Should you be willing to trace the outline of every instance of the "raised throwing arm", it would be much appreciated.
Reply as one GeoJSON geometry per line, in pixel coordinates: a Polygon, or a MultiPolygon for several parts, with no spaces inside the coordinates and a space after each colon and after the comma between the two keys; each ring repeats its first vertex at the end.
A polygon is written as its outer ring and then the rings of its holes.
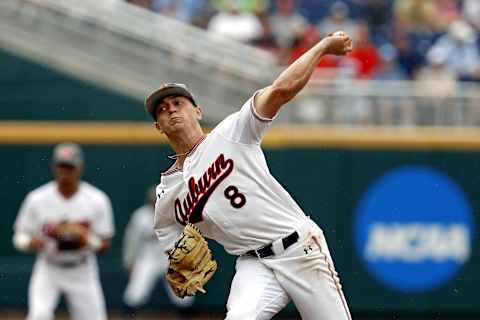
{"type": "Polygon", "coordinates": [[[323,56],[328,54],[339,55],[344,55],[352,50],[352,40],[349,35],[341,31],[338,31],[324,38],[283,71],[271,85],[263,89],[256,95],[255,100],[256,111],[263,117],[272,118],[276,115],[281,107],[286,103],[291,100],[304,88],[320,60],[323,56]]]}

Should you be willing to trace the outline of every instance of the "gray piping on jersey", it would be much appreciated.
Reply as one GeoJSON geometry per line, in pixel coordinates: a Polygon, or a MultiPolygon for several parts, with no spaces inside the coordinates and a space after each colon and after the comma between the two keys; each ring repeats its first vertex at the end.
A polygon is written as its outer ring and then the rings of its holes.
{"type": "Polygon", "coordinates": [[[183,171],[179,168],[173,167],[175,168],[170,169],[165,172],[161,173],[162,176],[165,176],[170,175],[178,171],[183,171]]]}
{"type": "Polygon", "coordinates": [[[335,275],[336,272],[334,268],[330,263],[326,254],[323,253],[322,247],[320,243],[321,242],[316,242],[320,250],[320,252],[324,257],[325,261],[330,272],[331,277],[334,283],[345,311],[349,320],[352,320],[352,318],[348,308],[340,285],[340,281],[337,275],[337,279],[336,280],[335,275]]]}
{"type": "Polygon", "coordinates": [[[259,90],[255,92],[251,99],[250,104],[251,109],[252,113],[259,121],[266,122],[272,122],[276,117],[270,118],[259,115],[256,109],[254,104],[256,95],[261,91],[259,90]]]}
{"type": "MultiPolygon", "coordinates": [[[[187,157],[194,153],[195,151],[202,142],[206,139],[207,135],[204,135],[193,147],[189,152],[188,151],[187,157]]],[[[170,175],[178,171],[182,171],[182,169],[175,167],[170,169],[165,172],[161,173],[162,176],[170,175]]]]}

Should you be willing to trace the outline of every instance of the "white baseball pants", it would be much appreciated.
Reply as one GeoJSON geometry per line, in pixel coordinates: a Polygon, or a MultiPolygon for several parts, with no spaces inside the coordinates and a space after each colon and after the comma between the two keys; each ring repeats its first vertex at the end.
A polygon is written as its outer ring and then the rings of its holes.
{"type": "MultiPolygon", "coordinates": [[[[166,254],[158,255],[158,250],[145,250],[135,261],[132,269],[127,287],[124,294],[124,301],[126,305],[136,308],[146,303],[155,285],[159,278],[164,276],[168,267],[168,259],[166,254]]],[[[194,297],[186,297],[182,299],[176,296],[166,281],[163,281],[170,301],[178,307],[185,308],[191,306],[194,301],[194,297]]]]}
{"type": "Polygon", "coordinates": [[[42,258],[38,258],[35,264],[29,285],[28,302],[29,307],[27,320],[50,320],[54,319],[54,313],[61,294],[65,295],[68,308],[72,319],[75,320],[107,320],[105,304],[98,274],[98,270],[95,261],[90,260],[77,266],[68,268],[61,267],[51,264],[42,258]]]}
{"type": "Polygon", "coordinates": [[[227,320],[266,320],[270,319],[287,305],[292,299],[303,320],[351,320],[351,316],[322,230],[313,221],[309,220],[298,231],[300,240],[285,250],[280,246],[274,244],[274,256],[261,259],[253,256],[245,255],[238,258],[236,264],[236,273],[232,282],[230,293],[227,304],[227,320]]]}

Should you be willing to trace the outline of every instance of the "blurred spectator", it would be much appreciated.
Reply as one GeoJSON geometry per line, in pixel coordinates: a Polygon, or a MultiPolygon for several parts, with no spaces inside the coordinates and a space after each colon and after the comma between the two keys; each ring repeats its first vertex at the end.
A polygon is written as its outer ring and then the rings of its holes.
{"type": "Polygon", "coordinates": [[[422,68],[416,75],[416,79],[426,84],[421,85],[421,93],[434,97],[444,97],[454,95],[456,88],[456,75],[448,68],[447,64],[448,57],[446,52],[438,51],[430,51],[427,57],[428,65],[422,68]]]}
{"type": "Polygon", "coordinates": [[[392,19],[392,0],[353,0],[360,10],[362,17],[362,19],[366,21],[372,29],[377,31],[391,23],[392,19]]]}
{"type": "Polygon", "coordinates": [[[272,52],[273,54],[277,54],[277,45],[276,40],[274,36],[270,21],[270,17],[266,11],[258,12],[257,16],[261,24],[262,28],[262,33],[260,37],[252,42],[252,44],[262,49],[272,52]]]}
{"type": "Polygon", "coordinates": [[[127,2],[144,8],[147,9],[151,10],[153,7],[153,5],[152,0],[127,0],[127,2]]]}
{"type": "Polygon", "coordinates": [[[480,29],[480,1],[478,0],[465,0],[463,6],[463,15],[465,19],[473,25],[476,29],[478,32],[480,29]]]}
{"type": "Polygon", "coordinates": [[[160,13],[174,17],[180,20],[188,23],[192,23],[195,19],[196,15],[208,4],[208,0],[153,0],[152,6],[153,10],[160,13]]]}
{"type": "Polygon", "coordinates": [[[269,6],[270,0],[211,0],[211,5],[218,11],[226,11],[230,8],[230,3],[233,1],[240,11],[254,14],[258,14],[264,12],[266,12],[269,6]]]}
{"type": "Polygon", "coordinates": [[[377,80],[406,80],[407,76],[406,72],[398,66],[397,61],[398,54],[396,49],[390,44],[384,44],[379,48],[380,64],[377,71],[375,72],[374,79],[377,80]]]}
{"type": "Polygon", "coordinates": [[[406,34],[402,32],[398,32],[393,35],[392,39],[392,43],[395,48],[397,52],[397,58],[399,66],[406,72],[409,78],[412,78],[413,74],[420,68],[423,63],[423,57],[415,50],[411,49],[409,40],[406,34]]]}
{"type": "Polygon", "coordinates": [[[355,31],[356,27],[356,23],[349,18],[349,8],[344,2],[340,1],[335,1],[331,6],[329,11],[329,15],[318,24],[318,27],[322,36],[325,36],[336,31],[342,30],[351,35],[353,35],[355,31]]]}
{"type": "Polygon", "coordinates": [[[437,123],[442,123],[448,120],[452,112],[445,113],[441,110],[446,110],[444,106],[455,106],[450,98],[456,94],[457,86],[456,76],[448,67],[446,63],[448,59],[446,52],[436,51],[430,51],[427,57],[428,65],[422,68],[415,79],[419,81],[415,87],[418,92],[417,99],[417,121],[420,123],[426,119],[434,117],[437,123]]]}
{"type": "Polygon", "coordinates": [[[457,20],[449,26],[447,33],[439,39],[430,50],[428,54],[429,55],[446,57],[446,65],[457,77],[457,79],[467,81],[476,80],[480,80],[480,55],[478,47],[476,43],[477,37],[473,28],[466,22],[461,20],[457,20]]]}
{"type": "Polygon", "coordinates": [[[396,0],[394,9],[395,17],[393,28],[393,33],[392,42],[399,52],[399,62],[405,69],[410,76],[425,62],[425,56],[431,46],[434,42],[437,36],[435,24],[437,8],[437,4],[436,0],[396,0]]]}
{"type": "Polygon", "coordinates": [[[365,23],[360,23],[357,27],[357,29],[353,36],[354,42],[354,47],[352,52],[347,57],[343,59],[342,64],[345,67],[350,67],[355,69],[358,78],[371,78],[374,74],[380,62],[380,58],[377,49],[370,39],[370,31],[368,25],[365,23]]]}
{"type": "MultiPolygon", "coordinates": [[[[320,40],[320,35],[318,31],[315,27],[309,26],[299,35],[297,40],[292,48],[290,56],[286,64],[291,64],[312,47],[320,40]]],[[[322,60],[326,58],[325,56],[322,60]]]]}
{"type": "Polygon", "coordinates": [[[436,4],[436,9],[434,22],[434,26],[436,29],[436,31],[443,32],[447,29],[450,24],[460,18],[460,7],[459,0],[438,0],[434,3],[436,4]]]}
{"type": "Polygon", "coordinates": [[[290,54],[290,50],[303,35],[308,25],[308,21],[300,14],[296,10],[294,0],[275,0],[275,10],[270,19],[270,23],[275,40],[279,49],[280,60],[284,63],[289,58],[287,58],[290,54]]]}
{"type": "Polygon", "coordinates": [[[254,45],[276,54],[281,64],[291,63],[323,37],[332,32],[342,30],[352,35],[355,43],[354,50],[347,58],[326,57],[318,64],[322,69],[331,71],[338,77],[338,71],[346,71],[349,75],[353,72],[360,78],[386,78],[397,76],[402,79],[405,75],[411,79],[425,64],[432,66],[426,59],[427,53],[432,50],[453,51],[444,64],[458,75],[459,80],[478,80],[480,77],[477,65],[480,45],[476,32],[480,29],[480,0],[304,0],[300,1],[292,0],[125,0],[131,3],[165,14],[235,40],[254,45]],[[384,44],[392,44],[395,54],[395,61],[389,61],[388,52],[378,53],[378,48],[389,48],[384,44]],[[451,27],[456,21],[463,19],[472,25],[474,31],[465,31],[469,27],[451,27]],[[454,40],[455,35],[463,34],[458,39],[454,40]],[[473,47],[476,40],[478,49],[473,47]],[[312,24],[316,30],[311,29],[312,24]]]}
{"type": "Polygon", "coordinates": [[[435,1],[437,0],[396,0],[394,6],[394,13],[396,20],[399,25],[400,29],[407,31],[411,31],[416,29],[429,28],[432,26],[435,19],[435,14],[436,10],[435,1]]]}
{"type": "Polygon", "coordinates": [[[243,42],[251,42],[262,37],[263,33],[262,25],[258,17],[254,14],[240,11],[238,5],[233,0],[229,2],[229,7],[227,11],[221,11],[214,15],[210,21],[207,28],[212,33],[227,37],[231,39],[243,42]]]}

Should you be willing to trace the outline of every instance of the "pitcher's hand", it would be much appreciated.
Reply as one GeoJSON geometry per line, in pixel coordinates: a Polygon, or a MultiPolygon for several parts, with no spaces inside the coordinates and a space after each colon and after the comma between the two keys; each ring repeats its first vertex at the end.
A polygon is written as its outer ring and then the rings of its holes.
{"type": "Polygon", "coordinates": [[[346,33],[342,31],[338,31],[329,35],[320,41],[324,42],[326,49],[326,54],[340,55],[338,56],[344,55],[352,51],[352,40],[350,36],[346,33]]]}

